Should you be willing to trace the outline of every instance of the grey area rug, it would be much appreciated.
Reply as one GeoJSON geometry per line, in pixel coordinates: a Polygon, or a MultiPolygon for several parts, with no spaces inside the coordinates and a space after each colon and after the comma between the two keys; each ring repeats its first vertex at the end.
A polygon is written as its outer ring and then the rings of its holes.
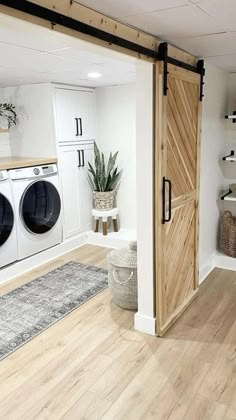
{"type": "Polygon", "coordinates": [[[107,287],[107,271],[93,266],[89,266],[76,262],[70,262],[8,293],[0,297],[0,360],[1,360],[16,350],[24,344],[88,300],[95,295],[107,287]]]}

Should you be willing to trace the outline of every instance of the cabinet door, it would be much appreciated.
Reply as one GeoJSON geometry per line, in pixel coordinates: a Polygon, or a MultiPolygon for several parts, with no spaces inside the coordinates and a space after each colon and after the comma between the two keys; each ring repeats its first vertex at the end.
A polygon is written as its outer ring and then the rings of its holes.
{"type": "Polygon", "coordinates": [[[71,90],[61,89],[55,89],[55,98],[56,120],[56,126],[57,140],[60,142],[64,142],[78,140],[78,120],[76,120],[76,95],[75,91],[71,90]]]}
{"type": "Polygon", "coordinates": [[[91,214],[93,205],[93,194],[88,179],[88,161],[93,162],[93,145],[81,147],[80,151],[81,159],[81,165],[79,169],[79,188],[81,200],[80,202],[81,204],[80,215],[81,213],[81,230],[86,231],[91,230],[92,218],[91,214]]]}
{"type": "Polygon", "coordinates": [[[79,180],[79,166],[78,151],[76,147],[72,146],[66,147],[60,147],[60,173],[62,190],[63,208],[63,224],[64,238],[70,237],[80,232],[81,228],[81,220],[80,203],[82,199],[80,195],[79,180]]]}
{"type": "Polygon", "coordinates": [[[76,113],[75,117],[78,119],[79,131],[78,140],[91,140],[95,138],[94,134],[95,128],[95,96],[94,92],[78,91],[76,93],[76,113]]]}

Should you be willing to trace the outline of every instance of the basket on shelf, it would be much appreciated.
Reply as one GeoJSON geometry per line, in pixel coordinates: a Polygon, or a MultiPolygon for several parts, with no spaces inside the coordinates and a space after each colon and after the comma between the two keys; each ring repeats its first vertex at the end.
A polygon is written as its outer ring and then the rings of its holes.
{"type": "Polygon", "coordinates": [[[220,224],[220,247],[223,252],[227,255],[231,257],[236,258],[236,217],[232,215],[233,214],[229,211],[225,211],[221,217],[220,224]]]}

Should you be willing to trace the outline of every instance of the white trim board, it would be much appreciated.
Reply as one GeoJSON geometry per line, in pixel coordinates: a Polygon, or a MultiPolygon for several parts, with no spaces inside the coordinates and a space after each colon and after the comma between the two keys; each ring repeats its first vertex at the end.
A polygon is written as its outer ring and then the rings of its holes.
{"type": "Polygon", "coordinates": [[[213,270],[214,270],[215,267],[214,254],[215,256],[214,252],[210,257],[207,263],[203,265],[199,268],[199,285],[201,285],[206,279],[213,270]]]}
{"type": "Polygon", "coordinates": [[[225,269],[226,270],[236,271],[236,258],[233,258],[223,254],[223,253],[217,251],[213,253],[209,259],[208,263],[202,266],[199,271],[199,286],[204,281],[215,268],[225,269]]]}
{"type": "Polygon", "coordinates": [[[137,312],[134,317],[134,326],[136,330],[146,333],[150,335],[156,336],[156,318],[152,317],[145,316],[137,312]]]}
{"type": "Polygon", "coordinates": [[[236,258],[233,258],[223,254],[218,251],[216,251],[214,255],[214,263],[215,267],[228,270],[235,271],[236,271],[236,258]]]}

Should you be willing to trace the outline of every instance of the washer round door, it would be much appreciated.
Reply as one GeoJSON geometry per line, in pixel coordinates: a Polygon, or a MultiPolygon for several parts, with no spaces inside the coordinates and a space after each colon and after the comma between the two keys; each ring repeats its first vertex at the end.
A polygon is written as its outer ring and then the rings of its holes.
{"type": "Polygon", "coordinates": [[[55,225],[59,217],[61,209],[61,202],[60,197],[58,191],[52,183],[43,180],[41,181],[37,181],[29,185],[24,194],[21,201],[20,211],[23,222],[27,230],[35,234],[43,234],[51,230],[55,225]]]}
{"type": "Polygon", "coordinates": [[[10,235],[12,231],[14,223],[14,216],[12,207],[10,203],[6,197],[2,194],[0,194],[0,247],[6,242],[10,235]]]}

